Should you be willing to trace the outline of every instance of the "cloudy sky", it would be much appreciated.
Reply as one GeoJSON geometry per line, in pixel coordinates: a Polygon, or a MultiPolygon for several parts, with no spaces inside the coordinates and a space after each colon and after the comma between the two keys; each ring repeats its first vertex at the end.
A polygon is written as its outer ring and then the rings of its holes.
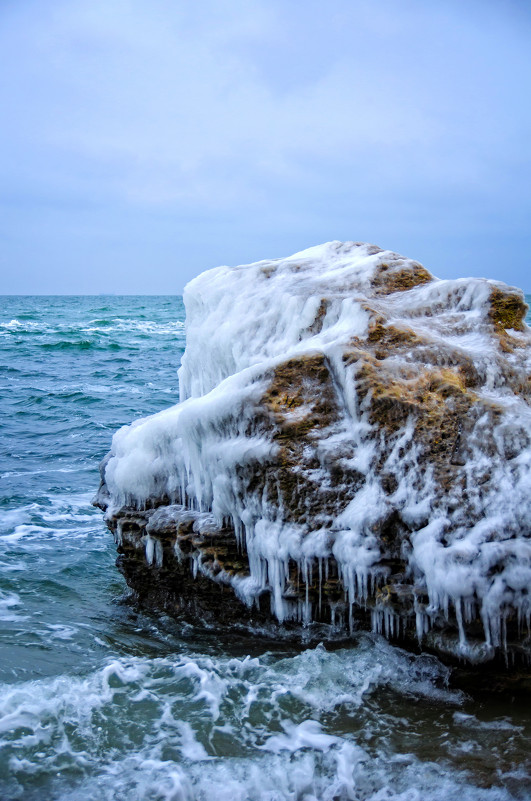
{"type": "Polygon", "coordinates": [[[179,293],[187,280],[206,268],[286,255],[331,239],[368,241],[418,259],[441,278],[478,274],[531,288],[531,4],[525,0],[217,0],[0,0],[0,293],[179,293]]]}

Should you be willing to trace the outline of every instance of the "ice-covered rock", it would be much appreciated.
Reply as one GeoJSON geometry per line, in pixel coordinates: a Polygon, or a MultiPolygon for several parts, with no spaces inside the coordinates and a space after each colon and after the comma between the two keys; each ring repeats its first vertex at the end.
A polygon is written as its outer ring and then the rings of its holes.
{"type": "Polygon", "coordinates": [[[473,661],[486,661],[498,653],[528,656],[531,607],[531,330],[523,323],[527,309],[521,291],[487,279],[438,280],[418,263],[368,244],[332,242],[277,260],[207,271],[188,284],[185,291],[187,346],[179,373],[181,404],[118,430],[103,469],[103,483],[98,498],[120,545],[123,570],[142,595],[140,573],[150,576],[144,595],[154,598],[163,586],[164,605],[175,613],[208,586],[210,613],[216,615],[215,592],[243,615],[270,615],[280,621],[319,621],[349,628],[361,623],[391,636],[415,636],[430,647],[473,661]]]}

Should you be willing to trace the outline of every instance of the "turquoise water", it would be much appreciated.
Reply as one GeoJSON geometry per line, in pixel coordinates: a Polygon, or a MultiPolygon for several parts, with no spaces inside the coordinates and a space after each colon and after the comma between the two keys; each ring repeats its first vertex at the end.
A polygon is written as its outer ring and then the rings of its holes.
{"type": "Polygon", "coordinates": [[[196,628],[136,610],[126,600],[126,586],[114,565],[116,548],[91,500],[98,485],[98,466],[117,427],[178,402],[177,370],[184,347],[184,311],[180,297],[99,297],[2,297],[0,319],[0,480],[0,799],[63,799],[144,801],[194,799],[291,799],[487,799],[530,798],[531,712],[516,702],[470,698],[447,687],[448,671],[433,658],[411,656],[372,635],[362,634],[352,648],[299,647],[258,634],[196,628]]]}

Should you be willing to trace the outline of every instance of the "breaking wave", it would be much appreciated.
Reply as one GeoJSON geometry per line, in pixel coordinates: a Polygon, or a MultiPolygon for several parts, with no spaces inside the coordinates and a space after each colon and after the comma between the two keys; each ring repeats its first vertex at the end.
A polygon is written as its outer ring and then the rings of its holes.
{"type": "MultiPolygon", "coordinates": [[[[526,742],[521,730],[504,719],[484,727],[477,718],[461,712],[465,697],[446,688],[446,670],[433,658],[413,657],[369,635],[363,635],[357,648],[328,652],[321,646],[284,659],[267,652],[259,658],[211,657],[194,654],[152,659],[138,658],[113,659],[84,679],[66,676],[2,687],[0,730],[2,734],[2,761],[10,776],[8,787],[12,797],[36,798],[44,787],[55,798],[115,799],[128,796],[137,799],[309,799],[457,799],[466,793],[467,799],[510,799],[507,789],[486,786],[496,778],[486,759],[487,750],[503,752],[508,735],[524,752],[526,742]],[[442,738],[439,761],[426,760],[422,735],[426,723],[420,701],[438,710],[431,737],[442,738]],[[464,753],[484,751],[484,788],[472,785],[464,753]],[[399,749],[401,716],[410,704],[417,705],[417,718],[402,735],[405,748],[399,749]],[[446,726],[455,738],[450,749],[444,742],[446,726]],[[383,695],[387,701],[388,715],[382,715],[378,698],[383,695]]],[[[518,783],[518,769],[510,771],[512,781],[518,783]]]]}

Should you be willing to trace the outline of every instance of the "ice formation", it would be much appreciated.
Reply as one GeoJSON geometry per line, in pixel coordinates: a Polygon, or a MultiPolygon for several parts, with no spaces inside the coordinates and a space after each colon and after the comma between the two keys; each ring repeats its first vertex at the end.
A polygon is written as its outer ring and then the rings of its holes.
{"type": "Polygon", "coordinates": [[[187,345],[179,373],[181,403],[119,430],[114,436],[98,500],[122,547],[125,539],[144,549],[147,563],[160,572],[167,556],[190,561],[193,572],[230,588],[249,609],[266,597],[276,620],[323,621],[351,627],[365,616],[376,630],[393,637],[412,629],[433,646],[475,661],[490,659],[498,649],[529,653],[531,570],[531,331],[523,321],[527,309],[520,291],[486,279],[437,280],[418,263],[368,244],[331,242],[282,259],[207,271],[188,284],[185,291],[187,345]],[[236,541],[241,557],[227,559],[227,540],[236,541]]]}

